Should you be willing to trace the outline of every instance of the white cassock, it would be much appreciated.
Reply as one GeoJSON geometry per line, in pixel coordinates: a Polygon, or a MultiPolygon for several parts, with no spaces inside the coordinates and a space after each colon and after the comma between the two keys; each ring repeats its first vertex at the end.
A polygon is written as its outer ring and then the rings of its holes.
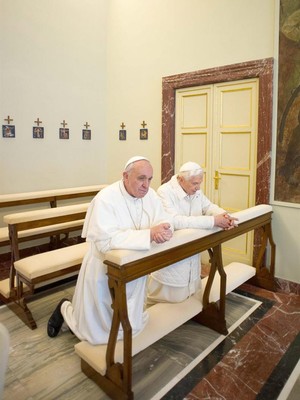
{"type": "MultiPolygon", "coordinates": [[[[161,198],[165,209],[173,218],[174,229],[183,229],[187,228],[204,229],[212,229],[214,225],[214,215],[222,214],[226,211],[214,204],[199,190],[192,196],[187,195],[178,182],[176,174],[169,181],[158,188],[157,192],[161,198]]],[[[201,259],[200,254],[183,260],[179,262],[150,274],[148,282],[148,286],[147,301],[149,305],[158,302],[180,302],[193,295],[199,296],[201,292],[201,259]]]]}
{"type": "MultiPolygon", "coordinates": [[[[150,188],[148,192],[144,198],[138,199],[131,196],[125,189],[122,180],[107,187],[98,193],[92,201],[88,209],[83,229],[83,235],[89,243],[89,249],[84,258],[79,274],[72,302],[63,302],[61,310],[65,321],[73,333],[81,340],[86,340],[92,344],[102,344],[108,342],[112,319],[111,296],[108,286],[107,267],[103,262],[107,251],[115,249],[144,250],[150,249],[150,228],[163,222],[168,222],[172,225],[172,218],[165,212],[160,199],[154,190],[150,188]]],[[[146,284],[146,276],[127,283],[126,288],[128,314],[132,329],[133,335],[139,333],[145,326],[148,316],[144,308],[146,284]]],[[[120,329],[118,339],[122,339],[122,329],[120,329]]]]}

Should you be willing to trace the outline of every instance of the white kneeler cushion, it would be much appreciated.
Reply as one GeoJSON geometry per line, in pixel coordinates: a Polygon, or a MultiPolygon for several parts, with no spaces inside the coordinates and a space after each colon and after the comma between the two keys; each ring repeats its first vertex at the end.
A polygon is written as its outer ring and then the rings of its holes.
{"type": "MultiPolygon", "coordinates": [[[[149,319],[145,329],[132,339],[132,355],[137,354],[186,322],[202,311],[202,301],[192,296],[183,302],[179,303],[159,303],[148,308],[149,319]]],[[[75,345],[75,352],[84,360],[98,372],[102,375],[105,375],[106,369],[106,353],[107,345],[90,345],[87,341],[83,341],[75,345]]],[[[245,264],[233,262],[224,268],[227,276],[226,294],[233,290],[255,275],[255,268],[245,264]]],[[[216,272],[210,295],[210,301],[215,302],[219,300],[220,296],[220,276],[216,272]]],[[[123,362],[123,341],[118,341],[116,346],[115,355],[115,362],[123,362]]],[[[203,294],[207,282],[207,278],[202,279],[202,292],[203,294]]]]}

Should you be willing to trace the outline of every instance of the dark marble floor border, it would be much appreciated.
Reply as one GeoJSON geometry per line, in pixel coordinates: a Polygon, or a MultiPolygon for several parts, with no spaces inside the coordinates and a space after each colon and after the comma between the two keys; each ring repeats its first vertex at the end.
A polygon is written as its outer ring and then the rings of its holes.
{"type": "MultiPolygon", "coordinates": [[[[160,399],[165,400],[173,400],[184,399],[186,395],[192,391],[194,387],[198,384],[200,380],[204,378],[242,338],[269,310],[275,303],[275,302],[249,293],[240,289],[233,291],[244,296],[263,302],[241,325],[230,334],[204,359],[190,372],[166,394],[160,399]]],[[[274,399],[274,390],[272,391],[273,396],[272,400],[274,399]]],[[[279,396],[282,386],[278,393],[279,396]]],[[[288,376],[290,375],[290,371],[288,376]]]]}
{"type": "Polygon", "coordinates": [[[262,388],[259,394],[257,395],[256,400],[274,400],[274,396],[278,397],[289,378],[300,358],[300,332],[291,344],[286,352],[280,361],[274,369],[272,373],[267,381],[262,388]]]}

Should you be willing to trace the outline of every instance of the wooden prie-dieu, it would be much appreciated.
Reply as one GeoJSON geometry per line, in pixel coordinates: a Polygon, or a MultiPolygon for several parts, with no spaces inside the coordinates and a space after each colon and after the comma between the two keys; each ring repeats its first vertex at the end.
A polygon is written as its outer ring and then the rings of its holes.
{"type": "Polygon", "coordinates": [[[231,230],[222,230],[216,227],[212,230],[192,229],[186,229],[175,231],[172,239],[168,242],[161,245],[154,244],[149,251],[136,251],[114,250],[107,253],[105,262],[107,266],[108,282],[112,298],[113,319],[108,344],[95,346],[83,341],[75,345],[75,351],[80,356],[82,371],[93,380],[113,399],[134,399],[134,394],[132,388],[132,357],[156,341],[192,318],[196,321],[224,335],[228,334],[225,317],[225,295],[250,279],[254,284],[275,291],[274,271],[275,255],[275,245],[272,238],[271,225],[272,207],[268,205],[259,205],[233,214],[231,214],[239,219],[239,225],[231,230]],[[202,280],[203,296],[201,301],[193,296],[181,303],[159,303],[148,308],[149,320],[143,331],[134,337],[128,316],[126,297],[126,284],[134,280],[208,249],[211,257],[211,266],[209,276],[202,280]],[[234,262],[223,268],[221,248],[222,243],[253,230],[261,231],[261,241],[260,248],[253,267],[245,264],[234,262]],[[117,340],[120,326],[123,330],[123,340],[117,340]],[[266,258],[267,244],[270,252],[266,258]],[[269,260],[269,265],[265,266],[267,260],[269,260]]]}

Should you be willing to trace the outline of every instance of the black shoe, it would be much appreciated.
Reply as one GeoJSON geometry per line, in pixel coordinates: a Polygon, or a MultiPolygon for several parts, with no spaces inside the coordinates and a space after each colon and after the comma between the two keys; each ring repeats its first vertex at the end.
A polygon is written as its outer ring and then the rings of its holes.
{"type": "Polygon", "coordinates": [[[56,337],[58,334],[63,324],[64,320],[64,319],[61,313],[61,306],[65,301],[69,301],[68,299],[64,298],[59,303],[52,314],[48,322],[47,328],[47,332],[49,337],[56,337]]]}

